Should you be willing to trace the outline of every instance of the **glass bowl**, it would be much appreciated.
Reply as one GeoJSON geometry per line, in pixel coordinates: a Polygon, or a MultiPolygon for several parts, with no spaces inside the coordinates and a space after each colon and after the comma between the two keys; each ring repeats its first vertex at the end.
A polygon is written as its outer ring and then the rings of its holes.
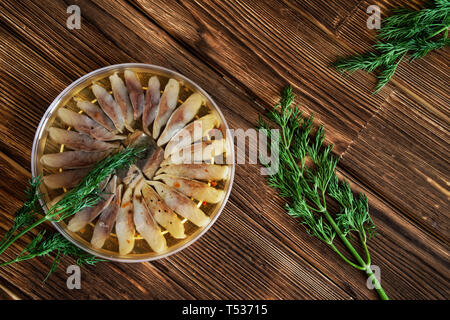
{"type": "MultiPolygon", "coordinates": [[[[185,229],[187,237],[183,239],[175,239],[166,233],[168,249],[161,253],[154,253],[145,241],[137,234],[134,250],[130,254],[120,255],[117,249],[117,238],[112,234],[105,243],[103,249],[96,249],[91,246],[90,239],[93,229],[92,223],[80,232],[74,233],[68,230],[66,222],[51,221],[59,232],[74,244],[89,253],[108,260],[122,262],[141,262],[154,260],[166,257],[187,247],[202,236],[214,223],[222,211],[228,199],[233,183],[235,166],[234,161],[234,148],[233,141],[225,119],[219,108],[210,96],[194,82],[181,74],[163,67],[148,64],[132,63],[113,65],[98,69],[87,74],[77,80],[64,89],[50,105],[41,120],[36,132],[33,143],[31,161],[32,177],[43,175],[48,171],[41,164],[39,160],[44,153],[55,152],[62,152],[63,148],[47,139],[47,128],[54,126],[61,126],[56,118],[56,110],[61,107],[74,108],[75,103],[72,98],[76,96],[93,97],[90,88],[92,81],[99,82],[109,87],[108,77],[117,71],[121,75],[125,69],[132,70],[138,74],[145,84],[150,75],[158,75],[161,81],[161,89],[170,77],[180,81],[180,99],[179,103],[195,92],[200,93],[204,98],[206,108],[217,115],[221,122],[219,129],[221,130],[227,144],[227,163],[230,169],[228,178],[223,182],[221,186],[225,193],[222,201],[216,204],[206,204],[202,209],[211,219],[208,225],[200,228],[185,220],[185,229]]],[[[48,209],[47,205],[53,198],[64,192],[64,190],[50,190],[43,183],[40,191],[43,195],[41,205],[46,213],[48,209]]]]}

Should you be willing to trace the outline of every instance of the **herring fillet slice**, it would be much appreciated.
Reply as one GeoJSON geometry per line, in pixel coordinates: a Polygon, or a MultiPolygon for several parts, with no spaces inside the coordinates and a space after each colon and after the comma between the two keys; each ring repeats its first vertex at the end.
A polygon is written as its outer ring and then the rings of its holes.
{"type": "Polygon", "coordinates": [[[147,146],[146,151],[142,154],[141,158],[136,161],[136,166],[145,174],[148,179],[151,179],[156,171],[159,167],[164,158],[164,152],[161,147],[157,147],[155,141],[147,135],[146,135],[139,130],[137,130],[128,138],[129,142],[129,145],[137,147],[142,146],[147,146]]]}
{"type": "Polygon", "coordinates": [[[214,162],[220,164],[224,163],[226,156],[220,158],[218,157],[228,152],[227,143],[225,139],[217,139],[219,140],[204,141],[198,142],[179,150],[171,155],[162,162],[161,161],[161,166],[166,166],[172,164],[189,164],[206,162],[210,162],[214,158],[214,162]]]}
{"type": "Polygon", "coordinates": [[[88,167],[107,157],[111,153],[111,149],[107,151],[96,152],[74,151],[68,151],[57,153],[50,154],[46,154],[41,157],[40,162],[44,165],[50,167],[67,169],[88,167]]]}
{"type": "Polygon", "coordinates": [[[124,193],[119,211],[116,220],[115,228],[118,240],[119,248],[119,252],[121,255],[125,255],[129,253],[133,250],[135,241],[135,228],[133,220],[133,205],[132,200],[133,188],[129,186],[124,193]]]}
{"type": "Polygon", "coordinates": [[[161,147],[157,147],[154,151],[152,155],[147,159],[146,160],[141,169],[144,174],[148,179],[152,179],[155,173],[164,159],[164,151],[161,147]]]}
{"type": "Polygon", "coordinates": [[[161,182],[151,181],[147,183],[155,188],[159,195],[165,202],[167,206],[180,215],[185,218],[192,222],[199,227],[202,227],[206,225],[210,222],[210,218],[201,210],[197,206],[193,201],[181,193],[161,182]]]}
{"type": "Polygon", "coordinates": [[[208,114],[191,123],[185,127],[172,137],[165,149],[165,158],[166,158],[173,153],[193,143],[202,139],[212,129],[219,125],[219,119],[213,114],[208,114]]]}
{"type": "Polygon", "coordinates": [[[148,88],[145,97],[145,101],[142,118],[143,130],[147,135],[151,136],[150,132],[149,127],[154,120],[156,116],[158,110],[158,106],[160,101],[160,84],[159,80],[157,76],[152,76],[148,82],[148,88]]]}
{"type": "Polygon", "coordinates": [[[125,139],[125,136],[116,135],[115,133],[108,130],[90,118],[86,116],[65,108],[60,108],[57,112],[58,118],[67,125],[74,128],[76,130],[81,133],[89,134],[93,138],[104,141],[121,140],[125,139]]]}
{"type": "Polygon", "coordinates": [[[161,134],[157,142],[158,146],[161,146],[165,144],[180,130],[188,123],[193,119],[198,112],[203,102],[202,96],[198,93],[194,93],[186,99],[182,105],[175,110],[170,117],[165,128],[161,134]]]}
{"type": "Polygon", "coordinates": [[[160,133],[161,128],[165,125],[172,112],[175,108],[177,104],[180,87],[180,85],[178,81],[174,79],[170,79],[166,85],[163,93],[160,100],[156,117],[153,124],[153,130],[152,135],[155,140],[157,139],[160,133]]]}
{"type": "Polygon", "coordinates": [[[223,199],[224,195],[224,191],[210,186],[208,184],[194,180],[189,179],[182,177],[178,177],[166,174],[162,174],[155,177],[154,176],[154,180],[161,180],[167,185],[189,197],[191,197],[199,201],[205,201],[209,203],[218,203],[223,199]]]}
{"type": "Polygon", "coordinates": [[[117,130],[113,122],[112,121],[102,109],[98,106],[88,101],[82,100],[78,100],[77,103],[77,107],[84,112],[91,118],[106,129],[112,132],[117,132],[117,130]]]}
{"type": "Polygon", "coordinates": [[[122,114],[124,118],[124,124],[127,129],[132,132],[134,131],[133,126],[134,126],[133,109],[129,96],[128,90],[123,81],[118,75],[116,71],[114,74],[109,77],[114,97],[114,98],[120,107],[122,114]]]}
{"type": "Polygon", "coordinates": [[[137,230],[146,241],[153,250],[158,253],[163,251],[167,249],[167,245],[165,237],[162,233],[160,228],[149,211],[146,205],[141,192],[144,181],[145,180],[141,180],[137,185],[134,190],[133,198],[134,216],[134,222],[137,230]]]}
{"type": "Polygon", "coordinates": [[[75,150],[88,151],[105,151],[111,149],[117,148],[120,146],[116,143],[110,143],[94,139],[90,136],[85,134],[58,128],[53,127],[48,129],[50,139],[59,144],[63,144],[71,149],[75,150]]]}
{"type": "Polygon", "coordinates": [[[48,188],[55,189],[64,187],[69,189],[75,187],[90,170],[89,168],[84,169],[66,170],[60,173],[50,174],[43,177],[43,181],[48,188]]]}
{"type": "Polygon", "coordinates": [[[116,191],[117,177],[115,176],[111,178],[104,191],[103,200],[101,200],[94,206],[85,208],[75,214],[69,222],[68,225],[68,229],[73,232],[76,232],[80,230],[93,220],[109,205],[111,201],[114,197],[115,189],[116,191]]]}
{"type": "Polygon", "coordinates": [[[114,99],[109,93],[106,89],[99,85],[93,83],[92,87],[92,91],[96,97],[99,104],[102,109],[106,114],[112,121],[119,132],[123,132],[124,128],[124,117],[120,108],[120,107],[114,99]]]}
{"type": "Polygon", "coordinates": [[[98,249],[102,248],[106,240],[109,236],[115,223],[118,212],[119,212],[121,200],[121,194],[123,186],[121,183],[116,189],[115,193],[113,198],[107,207],[102,211],[96,224],[95,225],[91,241],[92,246],[98,249]]]}
{"type": "Polygon", "coordinates": [[[174,238],[178,239],[182,239],[186,237],[185,232],[184,226],[182,222],[179,218],[167,205],[153,188],[146,183],[145,182],[141,190],[148,208],[153,215],[156,221],[168,231],[174,238]]]}
{"type": "Polygon", "coordinates": [[[136,121],[142,114],[144,107],[144,95],[141,83],[136,73],[130,70],[125,70],[124,75],[126,85],[128,89],[131,102],[134,112],[133,116],[136,121]]]}
{"type": "Polygon", "coordinates": [[[165,173],[171,175],[192,179],[203,180],[215,180],[217,181],[227,179],[229,171],[229,167],[225,165],[203,164],[175,164],[162,167],[156,172],[156,176],[165,173]]]}
{"type": "Polygon", "coordinates": [[[127,186],[133,188],[140,182],[140,180],[144,178],[141,171],[140,170],[136,165],[132,164],[129,168],[124,178],[123,179],[123,183],[127,186]]]}

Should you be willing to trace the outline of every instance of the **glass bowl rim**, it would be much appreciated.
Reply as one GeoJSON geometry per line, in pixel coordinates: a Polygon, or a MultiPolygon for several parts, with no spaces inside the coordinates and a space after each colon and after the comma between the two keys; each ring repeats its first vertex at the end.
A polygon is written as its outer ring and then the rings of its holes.
{"type": "MultiPolygon", "coordinates": [[[[93,255],[110,261],[130,263],[137,263],[162,259],[181,251],[194,243],[208,231],[218,218],[222,212],[227,202],[231,192],[234,180],[235,169],[234,152],[234,144],[225,117],[216,103],[209,94],[193,81],[180,73],[164,67],[150,64],[140,63],[123,63],[103,67],[92,71],[79,78],[66,87],[53,101],[49,106],[40,121],[35,134],[32,147],[31,162],[31,171],[33,179],[38,176],[36,164],[39,144],[39,142],[44,132],[44,129],[54,110],[65,96],[69,92],[75,87],[89,78],[116,69],[137,68],[148,68],[165,74],[172,75],[184,81],[189,84],[207,98],[219,115],[226,131],[226,138],[229,139],[230,153],[229,157],[231,161],[230,168],[231,169],[228,187],[222,202],[215,215],[207,225],[194,237],[176,249],[162,253],[164,254],[144,258],[128,259],[111,256],[97,251],[79,242],[70,235],[56,221],[51,221],[54,227],[68,240],[81,249],[93,255]]],[[[46,214],[47,207],[41,198],[40,204],[46,214]]]]}

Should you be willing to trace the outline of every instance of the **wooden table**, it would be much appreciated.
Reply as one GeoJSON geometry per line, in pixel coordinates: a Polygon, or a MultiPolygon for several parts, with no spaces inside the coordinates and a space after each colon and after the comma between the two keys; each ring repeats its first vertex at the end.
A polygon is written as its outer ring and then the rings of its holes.
{"type": "MultiPolygon", "coordinates": [[[[30,152],[35,131],[44,112],[52,101],[67,85],[88,72],[107,65],[128,62],[152,63],[175,70],[194,80],[212,96],[223,111],[231,128],[255,128],[258,116],[277,102],[281,88],[290,82],[306,114],[315,113],[317,122],[326,125],[326,142],[335,144],[334,154],[341,157],[338,173],[349,180],[353,189],[367,193],[373,219],[378,228],[378,234],[369,242],[374,264],[380,266],[383,286],[390,297],[396,299],[449,299],[449,190],[449,137],[449,50],[439,51],[411,64],[403,63],[392,81],[377,95],[371,94],[375,84],[375,76],[360,72],[345,78],[329,66],[337,57],[363,52],[374,42],[375,31],[366,29],[367,7],[371,4],[379,5],[384,16],[397,5],[420,6],[416,1],[315,0],[253,1],[125,1],[77,0],[27,1],[6,0],[0,3],[0,199],[0,235],[10,226],[13,214],[23,201],[25,188],[30,177],[30,152]],[[67,6],[77,4],[81,10],[81,30],[66,28],[67,6]]],[[[75,261],[66,258],[56,273],[43,285],[43,279],[51,262],[51,258],[39,258],[0,269],[0,299],[7,299],[294,299],[377,299],[376,292],[367,289],[364,274],[342,263],[326,245],[307,235],[303,227],[285,213],[282,199],[266,185],[257,165],[237,165],[233,190],[224,211],[213,227],[196,243],[179,253],[156,262],[135,264],[102,263],[94,267],[82,267],[82,290],[69,290],[66,286],[66,267],[75,261]]],[[[4,262],[18,253],[29,238],[25,237],[0,258],[4,262]]]]}

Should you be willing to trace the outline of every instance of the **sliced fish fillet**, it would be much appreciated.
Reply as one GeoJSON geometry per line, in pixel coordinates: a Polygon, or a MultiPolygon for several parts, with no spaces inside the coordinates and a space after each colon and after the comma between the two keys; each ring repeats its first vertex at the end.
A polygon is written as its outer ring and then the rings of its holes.
{"type": "Polygon", "coordinates": [[[104,141],[122,140],[126,138],[126,136],[117,135],[113,132],[108,130],[90,118],[84,115],[75,112],[65,108],[60,108],[57,112],[57,116],[67,125],[73,128],[79,132],[87,134],[96,139],[104,141]]]}
{"type": "Polygon", "coordinates": [[[165,202],[169,208],[170,208],[178,214],[192,222],[199,227],[202,227],[206,225],[210,222],[210,218],[201,210],[197,206],[192,200],[181,193],[161,182],[154,181],[150,181],[149,184],[155,188],[159,195],[165,202]]]}
{"type": "Polygon", "coordinates": [[[145,100],[143,91],[141,83],[136,73],[130,70],[125,70],[124,75],[126,85],[128,89],[130,98],[134,113],[133,112],[134,118],[136,121],[142,114],[144,107],[145,100]]]}
{"type": "Polygon", "coordinates": [[[104,191],[103,198],[96,205],[92,207],[88,207],[76,213],[68,223],[68,229],[73,232],[79,231],[92,221],[109,205],[115,194],[117,181],[117,177],[115,176],[111,178],[104,191]]]}
{"type": "Polygon", "coordinates": [[[128,187],[124,193],[121,201],[121,205],[116,220],[115,230],[117,235],[119,246],[119,252],[121,255],[125,255],[129,253],[133,250],[135,242],[135,228],[133,220],[133,204],[132,200],[133,192],[133,187],[128,187]]]}
{"type": "Polygon", "coordinates": [[[61,168],[65,169],[78,168],[88,167],[107,157],[111,153],[111,149],[107,151],[97,152],[73,151],[67,151],[59,153],[46,154],[41,157],[40,161],[43,165],[54,168],[61,168]]]}
{"type": "Polygon", "coordinates": [[[204,180],[213,180],[217,181],[224,180],[228,178],[229,171],[229,167],[225,165],[201,164],[179,164],[175,165],[170,165],[162,167],[157,171],[156,176],[164,173],[176,176],[183,177],[191,179],[204,180]]]}
{"type": "Polygon", "coordinates": [[[87,174],[90,170],[90,168],[85,168],[87,169],[66,170],[62,172],[53,174],[47,175],[43,177],[43,181],[48,188],[55,189],[64,187],[69,189],[75,187],[87,174]]]}
{"type": "Polygon", "coordinates": [[[174,79],[169,79],[167,84],[161,97],[156,117],[153,124],[152,137],[155,139],[157,139],[160,133],[161,129],[166,123],[177,104],[180,87],[180,85],[178,81],[174,79]]]}
{"type": "Polygon", "coordinates": [[[162,174],[155,177],[154,176],[154,180],[161,180],[167,185],[189,197],[191,197],[199,201],[205,201],[209,203],[218,203],[223,199],[224,195],[224,191],[210,186],[208,184],[194,180],[189,179],[182,177],[178,177],[166,174],[162,174]]]}
{"type": "Polygon", "coordinates": [[[152,215],[148,209],[146,205],[141,192],[144,181],[143,180],[135,187],[133,196],[134,218],[134,222],[136,229],[154,251],[158,253],[165,251],[167,247],[166,239],[162,233],[160,228],[152,215]]]}
{"type": "Polygon", "coordinates": [[[207,135],[210,130],[218,126],[220,123],[219,119],[213,114],[208,114],[193,122],[188,125],[181,130],[175,135],[171,139],[167,145],[165,149],[165,158],[166,158],[173,153],[191,144],[200,140],[207,135]]]}
{"type": "Polygon", "coordinates": [[[91,243],[93,247],[98,249],[102,248],[107,238],[109,237],[113,227],[116,220],[117,215],[119,211],[121,202],[121,194],[123,186],[121,183],[116,189],[114,196],[109,204],[101,213],[95,225],[92,238],[91,239],[91,243]]]}
{"type": "Polygon", "coordinates": [[[113,122],[102,109],[98,106],[88,101],[80,100],[78,101],[77,102],[77,107],[88,115],[88,116],[108,130],[116,133],[118,131],[117,130],[113,122]]]}
{"type": "Polygon", "coordinates": [[[117,72],[112,75],[109,78],[113,92],[114,98],[120,107],[122,114],[124,118],[124,124],[127,129],[132,132],[134,131],[133,127],[135,123],[134,118],[134,113],[132,105],[129,97],[129,93],[127,88],[123,80],[118,76],[117,72]]]}
{"type": "Polygon", "coordinates": [[[90,136],[85,134],[58,128],[53,127],[48,129],[50,139],[59,144],[63,144],[69,148],[74,150],[89,151],[105,151],[111,149],[118,148],[120,144],[116,143],[110,143],[94,139],[90,136]]]}
{"type": "Polygon", "coordinates": [[[142,192],[143,196],[148,208],[157,222],[169,232],[173,237],[178,239],[182,239],[186,237],[183,224],[179,218],[167,205],[153,188],[146,183],[144,183],[142,188],[142,192]]]}
{"type": "Polygon", "coordinates": [[[174,111],[170,117],[164,130],[158,139],[157,143],[159,147],[165,144],[179,131],[184,128],[186,124],[190,122],[195,116],[198,112],[203,102],[202,96],[198,93],[194,93],[186,99],[184,103],[174,111]]]}
{"type": "Polygon", "coordinates": [[[118,104],[105,88],[97,84],[93,83],[92,87],[92,91],[96,97],[99,104],[102,109],[106,114],[112,121],[119,132],[123,132],[124,128],[124,117],[121,110],[120,106],[118,104]]]}
{"type": "Polygon", "coordinates": [[[214,162],[217,163],[216,161],[221,164],[225,162],[225,156],[220,159],[218,158],[228,151],[227,148],[227,143],[225,139],[218,139],[220,140],[203,141],[195,143],[177,151],[172,154],[162,162],[161,161],[161,166],[166,166],[172,164],[190,164],[206,162],[210,163],[214,157],[214,162]]]}
{"type": "Polygon", "coordinates": [[[147,135],[151,136],[151,131],[150,133],[149,127],[155,118],[157,113],[160,100],[160,84],[159,80],[157,76],[152,76],[149,80],[148,84],[148,88],[145,97],[145,102],[142,119],[143,126],[143,130],[147,135]]]}

